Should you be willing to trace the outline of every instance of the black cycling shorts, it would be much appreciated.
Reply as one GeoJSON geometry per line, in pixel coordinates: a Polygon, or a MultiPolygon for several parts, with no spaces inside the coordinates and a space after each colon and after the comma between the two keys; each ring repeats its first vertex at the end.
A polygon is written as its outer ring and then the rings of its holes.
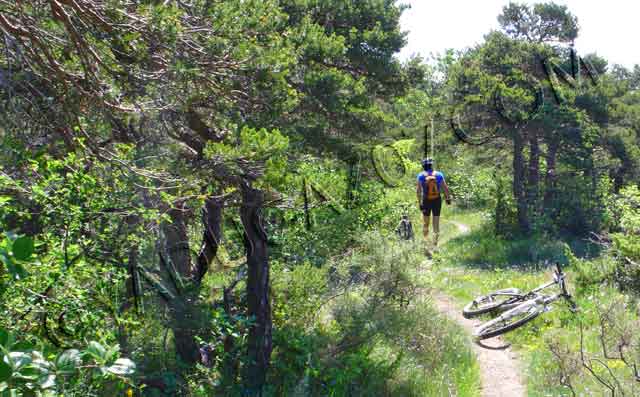
{"type": "Polygon", "coordinates": [[[429,200],[425,199],[423,202],[422,211],[425,216],[430,216],[433,211],[433,216],[440,216],[441,209],[442,205],[442,199],[440,196],[440,198],[433,200],[429,200]]]}

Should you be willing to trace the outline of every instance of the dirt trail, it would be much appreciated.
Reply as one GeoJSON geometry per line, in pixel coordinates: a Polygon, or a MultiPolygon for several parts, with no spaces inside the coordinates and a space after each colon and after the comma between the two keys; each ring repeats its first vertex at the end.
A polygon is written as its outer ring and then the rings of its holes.
{"type": "MultiPolygon", "coordinates": [[[[500,337],[485,341],[484,345],[495,349],[487,349],[476,344],[472,345],[479,364],[481,375],[481,397],[525,397],[526,389],[521,375],[521,366],[515,352],[505,346],[505,342],[500,337]]],[[[462,316],[461,310],[457,307],[452,298],[437,292],[433,294],[433,301],[436,308],[451,319],[461,325],[469,334],[473,333],[474,327],[481,321],[467,319],[462,316]]],[[[459,222],[451,221],[463,235],[471,230],[467,225],[459,222]]]]}
{"type": "MultiPolygon", "coordinates": [[[[510,348],[499,350],[492,350],[473,344],[473,349],[477,357],[481,374],[481,397],[520,397],[526,395],[526,389],[520,375],[521,371],[517,356],[510,348]]],[[[434,304],[438,310],[461,325],[468,333],[472,333],[475,325],[479,324],[478,320],[465,319],[450,297],[437,293],[432,296],[434,304]]],[[[498,337],[486,342],[486,346],[497,348],[506,346],[504,341],[498,337]]]]}

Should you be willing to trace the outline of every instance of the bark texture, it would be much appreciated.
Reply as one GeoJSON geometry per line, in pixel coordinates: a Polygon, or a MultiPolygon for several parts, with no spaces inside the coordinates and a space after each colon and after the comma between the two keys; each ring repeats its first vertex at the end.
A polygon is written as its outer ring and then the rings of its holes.
{"type": "Polygon", "coordinates": [[[266,381],[266,373],[269,365],[272,348],[272,324],[269,294],[269,268],[267,246],[267,236],[262,224],[261,211],[264,201],[264,195],[262,191],[253,188],[245,182],[242,186],[242,196],[243,202],[240,210],[241,220],[245,230],[245,244],[248,271],[247,284],[248,315],[255,321],[249,331],[248,348],[248,361],[244,378],[249,395],[261,395],[263,387],[266,381]]]}
{"type": "Polygon", "coordinates": [[[211,198],[206,200],[202,218],[204,231],[202,243],[196,263],[192,264],[185,214],[186,209],[181,205],[169,211],[172,222],[163,225],[163,230],[166,242],[165,246],[166,258],[161,254],[161,259],[174,283],[176,297],[170,302],[171,326],[174,336],[176,351],[181,360],[190,364],[197,363],[201,359],[199,347],[194,339],[198,328],[197,299],[202,280],[217,252],[221,236],[222,203],[211,198]]]}
{"type": "Polygon", "coordinates": [[[545,177],[545,189],[543,203],[544,210],[546,215],[554,215],[549,213],[549,212],[553,210],[553,202],[555,198],[556,184],[556,160],[558,148],[558,144],[555,140],[551,140],[548,144],[545,159],[547,171],[545,177]]]}
{"type": "Polygon", "coordinates": [[[525,180],[524,149],[524,138],[516,131],[513,138],[514,149],[513,156],[513,170],[514,174],[513,181],[513,195],[516,202],[518,223],[521,231],[525,232],[529,230],[529,221],[527,207],[527,201],[524,184],[525,180]]]}
{"type": "Polygon", "coordinates": [[[529,208],[529,215],[536,217],[539,212],[539,167],[540,157],[539,132],[537,128],[531,128],[529,135],[529,154],[530,152],[528,169],[527,188],[527,200],[529,208]]]}

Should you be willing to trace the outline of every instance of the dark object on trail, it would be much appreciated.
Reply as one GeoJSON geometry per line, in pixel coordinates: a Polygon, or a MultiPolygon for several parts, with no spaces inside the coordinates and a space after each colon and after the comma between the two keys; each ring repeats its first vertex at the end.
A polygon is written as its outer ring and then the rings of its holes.
{"type": "Polygon", "coordinates": [[[414,235],[412,225],[409,219],[407,214],[404,214],[401,220],[396,229],[396,232],[399,238],[405,240],[414,240],[414,235]]]}

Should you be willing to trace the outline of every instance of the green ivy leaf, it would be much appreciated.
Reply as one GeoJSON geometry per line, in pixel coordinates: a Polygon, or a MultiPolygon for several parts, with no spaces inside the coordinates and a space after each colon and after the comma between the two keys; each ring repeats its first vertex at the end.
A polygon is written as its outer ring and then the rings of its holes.
{"type": "Polygon", "coordinates": [[[19,397],[18,390],[13,388],[8,388],[8,386],[6,383],[2,384],[0,382],[0,392],[2,392],[2,394],[0,394],[1,397],[19,397]]]}
{"type": "Polygon", "coordinates": [[[30,258],[34,251],[34,244],[33,239],[25,236],[19,238],[14,241],[12,249],[15,259],[26,261],[30,258]]]}
{"type": "Polygon", "coordinates": [[[100,362],[104,362],[105,361],[106,349],[99,343],[95,341],[91,341],[85,351],[88,354],[98,361],[100,362]]]}
{"type": "Polygon", "coordinates": [[[41,389],[46,389],[55,386],[55,382],[56,376],[53,374],[45,374],[38,379],[38,383],[41,389]]]}
{"type": "Polygon", "coordinates": [[[17,352],[27,352],[27,353],[33,350],[35,346],[31,343],[26,341],[21,341],[16,343],[11,346],[11,350],[17,352]]]}
{"type": "Polygon", "coordinates": [[[41,375],[41,370],[37,367],[29,366],[25,366],[21,368],[20,369],[15,376],[17,378],[24,380],[32,381],[36,381],[41,375]]]}
{"type": "Polygon", "coordinates": [[[10,352],[7,357],[9,358],[9,364],[12,366],[13,370],[17,370],[32,363],[32,359],[30,355],[22,352],[10,352]]]}
{"type": "Polygon", "coordinates": [[[81,359],[79,350],[75,349],[70,349],[61,353],[57,358],[55,362],[56,369],[59,373],[66,374],[70,374],[75,372],[77,366],[81,364],[81,359]]]}
{"type": "Polygon", "coordinates": [[[6,252],[0,251],[0,261],[6,266],[9,273],[13,278],[15,280],[26,278],[28,274],[22,265],[13,261],[9,255],[6,252]]]}
{"type": "Polygon", "coordinates": [[[109,363],[113,362],[118,356],[120,351],[120,348],[118,344],[117,344],[113,346],[107,346],[107,349],[104,357],[106,362],[109,363]]]}
{"type": "Polygon", "coordinates": [[[10,341],[10,337],[9,333],[5,330],[4,329],[0,329],[0,346],[4,347],[8,349],[9,347],[10,341]]]}
{"type": "Polygon", "coordinates": [[[5,356],[0,354],[0,383],[6,381],[10,379],[12,375],[12,370],[10,366],[5,362],[5,356]]]}

